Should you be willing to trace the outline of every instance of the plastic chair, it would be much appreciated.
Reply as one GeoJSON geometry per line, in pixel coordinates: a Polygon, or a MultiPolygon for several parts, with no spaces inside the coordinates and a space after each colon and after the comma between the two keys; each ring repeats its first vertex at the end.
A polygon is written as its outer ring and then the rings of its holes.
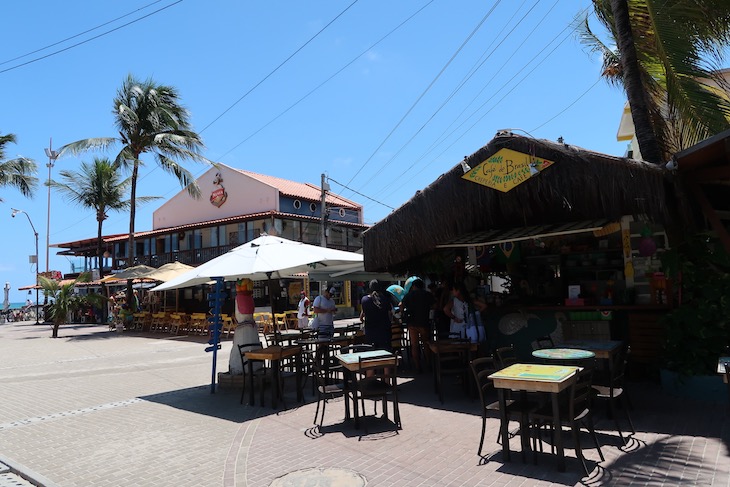
{"type": "MultiPolygon", "coordinates": [[[[583,465],[586,475],[590,475],[584,458],[580,441],[580,432],[581,426],[585,427],[591,435],[600,457],[601,461],[605,461],[594,427],[591,405],[593,369],[587,368],[577,373],[576,381],[570,386],[568,401],[560,404],[560,416],[562,424],[570,426],[575,444],[576,455],[583,465]]],[[[537,444],[540,439],[540,429],[546,425],[554,435],[562,432],[553,432],[553,413],[551,403],[531,412],[531,423],[533,427],[533,448],[534,462],[537,463],[537,444]]],[[[551,445],[551,452],[554,452],[554,445],[551,445]]],[[[542,452],[542,441],[539,446],[542,452]]]]}
{"type": "Polygon", "coordinates": [[[620,424],[616,415],[617,404],[620,401],[630,427],[632,432],[635,433],[635,429],[629,413],[630,404],[630,400],[624,384],[626,363],[626,349],[621,347],[614,355],[611,359],[609,365],[609,378],[606,384],[595,384],[592,386],[594,393],[596,399],[607,401],[610,415],[614,420],[617,432],[625,445],[626,441],[622,433],[620,424]]]}

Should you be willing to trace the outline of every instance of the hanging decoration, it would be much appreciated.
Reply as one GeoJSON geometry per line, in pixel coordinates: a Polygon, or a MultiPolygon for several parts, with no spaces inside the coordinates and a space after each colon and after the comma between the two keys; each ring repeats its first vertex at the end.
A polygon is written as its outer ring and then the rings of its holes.
{"type": "Polygon", "coordinates": [[[646,225],[641,232],[642,237],[639,243],[638,249],[639,251],[639,255],[643,257],[651,257],[656,253],[657,247],[656,243],[652,237],[652,232],[648,225],[646,225]]]}

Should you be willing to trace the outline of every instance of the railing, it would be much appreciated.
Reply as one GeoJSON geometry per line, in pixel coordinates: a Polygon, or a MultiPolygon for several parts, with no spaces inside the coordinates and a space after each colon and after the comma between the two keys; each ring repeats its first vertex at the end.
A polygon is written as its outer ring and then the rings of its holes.
{"type": "MultiPolygon", "coordinates": [[[[194,266],[201,264],[221,255],[238,246],[239,245],[226,245],[223,246],[199,249],[173,251],[149,256],[139,256],[135,257],[133,265],[138,265],[142,264],[154,267],[158,267],[164,264],[177,261],[186,264],[194,266]]],[[[352,251],[356,250],[344,245],[339,245],[333,244],[328,247],[339,250],[352,251]]],[[[125,259],[117,259],[119,269],[123,267],[125,259]]]]}

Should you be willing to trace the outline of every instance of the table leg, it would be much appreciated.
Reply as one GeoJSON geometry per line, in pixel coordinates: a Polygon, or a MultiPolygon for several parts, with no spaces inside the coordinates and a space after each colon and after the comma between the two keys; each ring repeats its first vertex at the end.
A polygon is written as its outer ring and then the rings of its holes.
{"type": "Polygon", "coordinates": [[[272,408],[275,409],[277,408],[277,400],[279,396],[280,392],[280,360],[271,360],[273,376],[272,382],[272,408]]]}
{"type": "MultiPolygon", "coordinates": [[[[521,412],[520,419],[520,432],[522,452],[522,459],[525,464],[527,461],[527,454],[531,449],[530,445],[529,430],[528,414],[525,408],[523,407],[521,412]]],[[[520,399],[523,404],[527,404],[527,391],[520,391],[520,399]]]]}
{"type": "Polygon", "coordinates": [[[346,369],[344,369],[343,376],[343,385],[345,393],[344,395],[345,405],[345,421],[350,420],[351,417],[350,412],[349,402],[350,382],[350,372],[346,369]]]}
{"type": "Polygon", "coordinates": [[[253,407],[255,400],[255,385],[253,373],[253,361],[248,359],[248,368],[249,378],[250,394],[249,405],[253,407]]]}
{"type": "Polygon", "coordinates": [[[562,439],[562,425],[560,416],[559,399],[559,393],[552,393],[551,396],[552,403],[554,436],[558,460],[558,470],[562,472],[566,470],[563,444],[562,439]]]}
{"type": "Polygon", "coordinates": [[[509,434],[508,429],[508,421],[506,401],[505,394],[505,390],[500,388],[498,391],[498,397],[500,408],[500,432],[502,440],[502,447],[503,457],[505,461],[510,462],[509,434]]]}
{"type": "Polygon", "coordinates": [[[303,373],[303,364],[301,352],[295,356],[296,378],[297,402],[304,402],[303,391],[302,379],[303,373]]]}

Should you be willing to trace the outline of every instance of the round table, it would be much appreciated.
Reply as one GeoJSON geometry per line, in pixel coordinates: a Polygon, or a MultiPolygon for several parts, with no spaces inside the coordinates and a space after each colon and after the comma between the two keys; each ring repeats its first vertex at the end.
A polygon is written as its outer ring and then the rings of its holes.
{"type": "Polygon", "coordinates": [[[540,349],[532,351],[532,356],[536,358],[550,360],[581,360],[593,358],[596,356],[593,352],[586,350],[567,348],[548,348],[544,349],[540,349]]]}

